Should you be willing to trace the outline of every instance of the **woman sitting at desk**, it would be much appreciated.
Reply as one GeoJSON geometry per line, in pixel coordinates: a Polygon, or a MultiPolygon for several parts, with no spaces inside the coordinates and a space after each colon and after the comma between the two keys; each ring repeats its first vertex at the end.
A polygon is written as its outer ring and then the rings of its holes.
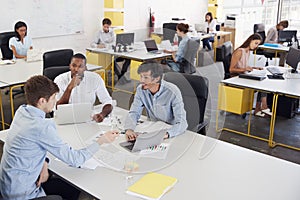
{"type": "Polygon", "coordinates": [[[170,68],[174,71],[179,72],[180,70],[180,64],[177,62],[181,62],[183,58],[184,54],[184,49],[186,45],[189,38],[187,35],[188,29],[189,29],[189,25],[188,24],[180,23],[176,25],[176,32],[178,36],[182,38],[182,39],[178,47],[178,50],[176,51],[172,51],[164,50],[165,53],[172,53],[172,56],[173,60],[167,60],[167,63],[170,68]]]}
{"type": "MultiPolygon", "coordinates": [[[[248,66],[248,62],[250,54],[250,51],[252,51],[256,49],[261,42],[262,40],[261,36],[259,34],[255,33],[250,36],[239,48],[234,51],[231,59],[230,68],[229,70],[232,76],[235,76],[239,74],[251,71],[254,69],[263,69],[260,67],[252,67],[248,66]]],[[[271,115],[270,109],[268,108],[267,103],[267,94],[265,93],[259,92],[257,96],[257,100],[255,109],[254,114],[257,116],[264,117],[265,115],[266,114],[271,115]]]]}
{"type": "Polygon", "coordinates": [[[33,48],[32,45],[32,40],[31,38],[27,36],[27,26],[24,22],[20,21],[16,23],[14,28],[15,32],[15,37],[10,38],[9,43],[9,47],[13,52],[13,58],[26,58],[28,50],[33,48]]]}
{"type": "MultiPolygon", "coordinates": [[[[209,13],[206,13],[205,18],[206,29],[208,30],[207,33],[211,32],[216,31],[216,21],[213,17],[211,12],[207,12],[209,13]]],[[[210,44],[210,42],[214,42],[214,37],[209,37],[211,38],[205,38],[202,40],[203,44],[203,50],[204,48],[205,50],[206,46],[208,51],[212,50],[212,48],[210,44]]]]}

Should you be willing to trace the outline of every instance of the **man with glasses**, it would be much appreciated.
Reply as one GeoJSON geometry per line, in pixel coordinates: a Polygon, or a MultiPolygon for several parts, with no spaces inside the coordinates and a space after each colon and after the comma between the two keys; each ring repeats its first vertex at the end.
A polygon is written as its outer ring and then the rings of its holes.
{"type": "Polygon", "coordinates": [[[142,63],[138,69],[138,73],[140,76],[140,84],[137,88],[135,96],[128,115],[125,121],[124,127],[127,140],[131,141],[136,139],[137,135],[134,130],[141,115],[143,108],[147,109],[146,110],[148,119],[152,121],[162,121],[172,125],[167,131],[165,135],[165,138],[173,137],[183,133],[187,129],[186,113],[184,109],[184,106],[181,93],[177,86],[171,83],[162,80],[163,71],[162,66],[158,63],[154,61],[148,61],[143,63],[142,63]]]}

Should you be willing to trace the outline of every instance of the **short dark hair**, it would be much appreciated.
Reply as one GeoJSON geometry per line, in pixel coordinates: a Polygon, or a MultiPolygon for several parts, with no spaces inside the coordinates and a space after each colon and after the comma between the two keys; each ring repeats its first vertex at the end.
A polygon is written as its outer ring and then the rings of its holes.
{"type": "Polygon", "coordinates": [[[20,41],[21,39],[19,33],[18,34],[17,29],[21,28],[22,27],[26,27],[26,31],[25,36],[27,35],[27,27],[26,23],[22,21],[19,21],[15,24],[14,29],[16,36],[18,39],[17,41],[20,41]]]}
{"type": "Polygon", "coordinates": [[[109,25],[113,24],[112,23],[110,19],[108,18],[104,18],[102,21],[102,25],[108,24],[109,25]]]}
{"type": "Polygon", "coordinates": [[[146,61],[142,63],[139,67],[137,73],[138,71],[138,75],[139,74],[143,72],[147,72],[149,71],[151,72],[151,76],[154,78],[160,77],[160,81],[162,78],[163,73],[163,69],[161,65],[161,64],[154,60],[149,60],[151,61],[146,61]]]}
{"type": "Polygon", "coordinates": [[[51,80],[45,76],[40,75],[36,75],[27,80],[24,87],[25,91],[25,95],[27,103],[28,104],[36,107],[38,102],[40,98],[44,98],[48,101],[51,96],[55,93],[59,92],[59,89],[56,83],[55,83],[51,80]]]}
{"type": "Polygon", "coordinates": [[[84,65],[86,65],[86,58],[83,54],[79,53],[77,53],[73,55],[72,58],[73,59],[74,58],[83,59],[84,61],[84,65]]]}
{"type": "Polygon", "coordinates": [[[189,25],[188,24],[180,23],[178,25],[177,23],[176,29],[177,29],[182,32],[187,33],[189,28],[189,25]]]}

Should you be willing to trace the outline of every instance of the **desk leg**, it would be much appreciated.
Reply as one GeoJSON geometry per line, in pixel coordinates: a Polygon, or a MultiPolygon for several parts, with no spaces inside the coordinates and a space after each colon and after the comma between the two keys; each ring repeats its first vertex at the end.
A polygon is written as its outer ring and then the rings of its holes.
{"type": "Polygon", "coordinates": [[[5,128],[4,114],[2,102],[2,93],[0,89],[0,104],[1,114],[2,126],[2,130],[6,129],[5,128]]]}
{"type": "Polygon", "coordinates": [[[114,90],[114,66],[115,62],[114,64],[115,57],[113,54],[112,59],[112,66],[111,70],[112,74],[111,72],[112,76],[112,80],[111,78],[112,84],[111,82],[112,88],[112,93],[114,90]]]}
{"type": "Polygon", "coordinates": [[[275,66],[277,66],[277,64],[276,59],[278,55],[278,51],[275,51],[275,66]]]}
{"type": "Polygon", "coordinates": [[[275,145],[273,141],[274,133],[274,129],[276,117],[277,102],[278,100],[278,94],[275,93],[273,97],[272,111],[272,115],[270,125],[269,141],[269,146],[272,147],[276,146],[275,145]]]}

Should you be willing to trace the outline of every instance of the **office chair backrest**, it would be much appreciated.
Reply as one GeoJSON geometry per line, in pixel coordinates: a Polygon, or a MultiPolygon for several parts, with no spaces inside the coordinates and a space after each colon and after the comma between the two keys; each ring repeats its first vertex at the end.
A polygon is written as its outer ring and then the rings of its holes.
{"type": "Polygon", "coordinates": [[[61,49],[63,50],[58,50],[46,52],[43,55],[43,68],[46,69],[46,68],[56,66],[54,67],[61,66],[69,66],[71,59],[73,55],[73,50],[71,49],[61,49]]]}
{"type": "Polygon", "coordinates": [[[2,58],[3,60],[8,59],[12,59],[13,57],[13,53],[11,49],[9,47],[9,40],[10,38],[15,36],[15,32],[2,32],[4,33],[0,33],[0,45],[2,56],[2,58]]]}
{"type": "Polygon", "coordinates": [[[173,43],[174,36],[176,32],[176,29],[177,23],[164,23],[163,26],[163,40],[170,40],[171,43],[173,43]]]}
{"type": "Polygon", "coordinates": [[[253,32],[255,33],[265,31],[265,27],[264,24],[260,23],[261,24],[254,24],[254,28],[253,26],[254,30],[253,32]]]}
{"type": "Polygon", "coordinates": [[[191,74],[196,72],[195,61],[198,50],[200,45],[199,41],[191,39],[189,39],[184,49],[184,52],[183,61],[179,63],[180,65],[180,72],[182,73],[186,73],[191,74]]]}
{"type": "Polygon", "coordinates": [[[43,71],[43,75],[44,75],[53,81],[54,81],[55,78],[59,75],[66,72],[70,71],[70,70],[69,66],[50,66],[52,67],[45,68],[43,71]]]}
{"type": "Polygon", "coordinates": [[[290,66],[295,70],[297,69],[298,64],[300,61],[300,49],[296,49],[292,47],[290,47],[289,51],[286,58],[286,63],[290,66]]]}
{"type": "Polygon", "coordinates": [[[164,75],[164,80],[165,80],[174,84],[180,89],[182,96],[186,113],[186,117],[188,124],[188,130],[189,130],[203,134],[205,134],[205,130],[201,126],[204,122],[204,117],[207,99],[208,99],[208,79],[204,77],[196,75],[185,74],[174,72],[169,72],[164,75]]]}
{"type": "Polygon", "coordinates": [[[232,53],[232,43],[229,41],[223,44],[221,48],[223,52],[224,57],[223,61],[224,73],[224,79],[230,78],[231,76],[230,77],[230,72],[229,70],[231,61],[232,53]]]}

